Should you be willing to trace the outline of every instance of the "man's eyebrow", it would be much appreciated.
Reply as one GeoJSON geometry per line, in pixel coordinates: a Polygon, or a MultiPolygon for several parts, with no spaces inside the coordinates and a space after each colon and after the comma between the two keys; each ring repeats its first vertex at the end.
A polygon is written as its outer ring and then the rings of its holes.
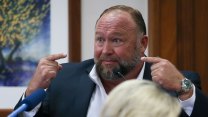
{"type": "Polygon", "coordinates": [[[97,32],[96,30],[95,35],[103,35],[103,33],[98,31],[97,32]]]}

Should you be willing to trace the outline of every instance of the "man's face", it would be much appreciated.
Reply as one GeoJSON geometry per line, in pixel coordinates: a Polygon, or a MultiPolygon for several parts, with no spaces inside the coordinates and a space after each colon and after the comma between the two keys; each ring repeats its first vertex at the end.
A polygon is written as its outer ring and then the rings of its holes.
{"type": "Polygon", "coordinates": [[[141,44],[140,43],[141,37],[139,38],[138,30],[135,23],[131,17],[128,13],[123,11],[118,10],[103,15],[99,20],[97,23],[96,28],[95,36],[94,51],[94,58],[95,60],[97,73],[103,78],[111,80],[116,79],[123,78],[116,73],[119,72],[123,75],[125,75],[131,71],[140,61],[141,53],[143,53],[140,48],[141,44]]]}

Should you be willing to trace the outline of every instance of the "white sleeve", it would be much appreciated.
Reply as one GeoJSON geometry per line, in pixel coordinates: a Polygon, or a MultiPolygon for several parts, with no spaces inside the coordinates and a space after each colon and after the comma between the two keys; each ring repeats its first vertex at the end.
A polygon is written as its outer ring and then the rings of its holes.
{"type": "Polygon", "coordinates": [[[196,99],[196,94],[195,87],[193,84],[193,94],[189,99],[182,101],[179,99],[179,101],[182,107],[186,113],[190,116],[193,110],[195,101],[196,99]]]}
{"type": "MultiPolygon", "coordinates": [[[[20,114],[21,116],[22,117],[33,117],[37,112],[41,105],[41,103],[39,103],[35,108],[30,111],[25,111],[20,114]]],[[[26,99],[25,98],[25,92],[22,97],[22,100],[26,99]]]]}

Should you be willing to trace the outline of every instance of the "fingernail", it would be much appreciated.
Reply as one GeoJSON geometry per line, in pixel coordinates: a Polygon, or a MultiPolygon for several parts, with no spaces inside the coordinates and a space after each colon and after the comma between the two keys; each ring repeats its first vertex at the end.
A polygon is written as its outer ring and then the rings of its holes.
{"type": "Polygon", "coordinates": [[[63,53],[62,54],[63,56],[67,56],[67,54],[63,53]]]}

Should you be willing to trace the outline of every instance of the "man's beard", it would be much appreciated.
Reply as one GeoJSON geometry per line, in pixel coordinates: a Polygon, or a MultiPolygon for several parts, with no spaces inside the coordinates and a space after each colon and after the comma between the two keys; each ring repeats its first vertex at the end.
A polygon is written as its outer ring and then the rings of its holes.
{"type": "Polygon", "coordinates": [[[113,56],[114,57],[109,56],[101,55],[99,59],[95,58],[96,70],[96,71],[101,78],[109,80],[116,80],[123,79],[125,75],[129,73],[132,69],[134,69],[137,64],[140,63],[141,60],[140,59],[141,56],[139,52],[139,48],[135,48],[135,51],[130,60],[124,60],[121,58],[113,56]],[[109,66],[104,67],[101,62],[105,60],[109,60],[118,62],[118,65],[115,66],[111,68],[107,67],[109,66]]]}

